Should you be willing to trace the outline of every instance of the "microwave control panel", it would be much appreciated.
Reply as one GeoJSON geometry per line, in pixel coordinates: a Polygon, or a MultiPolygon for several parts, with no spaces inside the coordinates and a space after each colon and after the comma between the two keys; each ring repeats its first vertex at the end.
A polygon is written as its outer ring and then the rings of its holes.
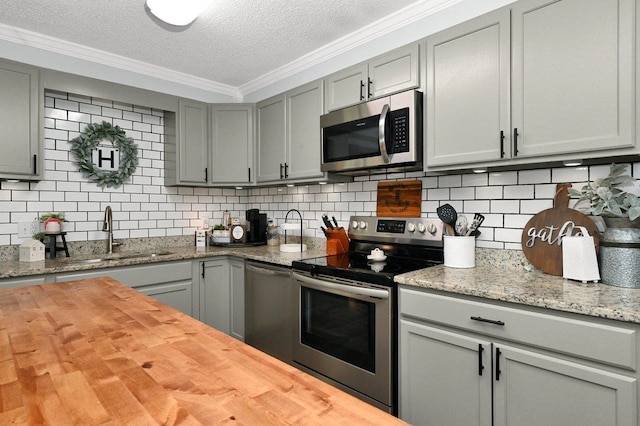
{"type": "Polygon", "coordinates": [[[391,153],[408,152],[409,150],[409,133],[410,124],[409,115],[409,108],[403,108],[403,109],[392,111],[391,115],[393,126],[393,143],[391,153]]]}

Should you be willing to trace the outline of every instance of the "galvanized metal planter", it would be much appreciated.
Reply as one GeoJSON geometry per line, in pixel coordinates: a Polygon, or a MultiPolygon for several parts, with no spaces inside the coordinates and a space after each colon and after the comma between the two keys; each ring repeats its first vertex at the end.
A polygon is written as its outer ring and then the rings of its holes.
{"type": "Polygon", "coordinates": [[[602,283],[621,287],[632,288],[640,288],[640,219],[631,222],[628,218],[610,218],[604,217],[607,228],[602,235],[600,242],[600,268],[602,283]]]}

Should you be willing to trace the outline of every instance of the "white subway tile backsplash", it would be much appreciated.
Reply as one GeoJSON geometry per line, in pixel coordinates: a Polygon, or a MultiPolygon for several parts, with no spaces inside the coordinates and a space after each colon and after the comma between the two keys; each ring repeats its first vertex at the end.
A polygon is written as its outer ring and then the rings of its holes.
{"type": "MultiPolygon", "coordinates": [[[[45,152],[43,180],[39,182],[2,183],[0,191],[0,245],[18,244],[22,241],[17,238],[17,222],[31,220],[48,211],[66,211],[69,221],[65,226],[68,241],[103,240],[107,237],[101,230],[105,207],[110,205],[114,212],[115,238],[137,238],[188,235],[201,223],[201,215],[206,213],[210,223],[219,223],[223,210],[228,209],[235,216],[243,217],[247,208],[259,208],[279,224],[290,208],[300,209],[307,228],[305,235],[322,237],[319,229],[321,213],[335,215],[340,225],[347,226],[351,214],[376,215],[377,185],[380,181],[418,179],[422,181],[422,217],[436,217],[436,207],[447,202],[469,218],[476,212],[482,213],[485,217],[477,247],[519,249],[522,228],[533,215],[552,206],[556,183],[565,181],[582,183],[608,173],[609,165],[602,166],[426,176],[422,172],[394,173],[356,177],[352,183],[242,189],[220,188],[164,187],[164,112],[145,107],[53,91],[45,91],[45,152]],[[99,123],[104,120],[119,126],[138,144],[139,164],[134,176],[120,188],[102,188],[84,178],[78,171],[69,152],[71,140],[90,123],[99,123]]],[[[640,163],[633,163],[634,176],[640,176],[640,163]]]]}
{"type": "Polygon", "coordinates": [[[588,171],[589,171],[588,167],[564,167],[562,168],[555,168],[551,170],[552,178],[551,182],[554,183],[577,182],[589,180],[588,171]]]}

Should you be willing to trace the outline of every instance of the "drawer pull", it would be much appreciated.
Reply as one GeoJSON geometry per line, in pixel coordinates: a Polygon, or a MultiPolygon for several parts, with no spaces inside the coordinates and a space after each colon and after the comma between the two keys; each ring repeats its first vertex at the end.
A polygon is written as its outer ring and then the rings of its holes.
{"type": "Polygon", "coordinates": [[[498,381],[500,380],[500,376],[501,372],[500,367],[500,358],[502,353],[501,352],[499,348],[496,348],[495,351],[495,358],[496,356],[495,365],[496,369],[495,380],[498,381]]]}
{"type": "Polygon", "coordinates": [[[497,325],[504,326],[505,324],[503,321],[486,319],[478,316],[471,316],[470,319],[476,321],[488,323],[497,325]]]}
{"type": "Polygon", "coordinates": [[[478,366],[479,372],[478,370],[479,376],[482,376],[484,368],[482,360],[482,356],[484,349],[483,345],[479,343],[478,348],[478,366]]]}

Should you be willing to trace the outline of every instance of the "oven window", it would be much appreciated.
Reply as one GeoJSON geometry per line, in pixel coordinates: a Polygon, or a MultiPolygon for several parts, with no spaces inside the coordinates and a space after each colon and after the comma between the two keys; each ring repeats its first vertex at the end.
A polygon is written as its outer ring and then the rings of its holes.
{"type": "Polygon", "coordinates": [[[301,342],[306,345],[368,371],[375,373],[375,304],[313,289],[302,287],[301,308],[301,342]]]}
{"type": "Polygon", "coordinates": [[[380,116],[378,115],[363,119],[329,127],[323,129],[323,157],[325,163],[376,156],[380,155],[379,140],[379,132],[378,125],[380,116]]]}

